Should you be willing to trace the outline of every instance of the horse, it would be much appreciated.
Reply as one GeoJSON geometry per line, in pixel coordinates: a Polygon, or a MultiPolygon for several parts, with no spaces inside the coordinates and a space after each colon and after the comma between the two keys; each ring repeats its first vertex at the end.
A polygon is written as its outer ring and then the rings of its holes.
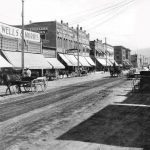
{"type": "Polygon", "coordinates": [[[1,72],[0,75],[0,85],[4,85],[7,86],[6,93],[6,95],[9,89],[9,93],[12,94],[10,87],[11,89],[11,86],[16,86],[17,89],[18,87],[18,92],[21,92],[20,83],[21,85],[21,75],[17,74],[15,74],[8,72],[1,72]]]}
{"type": "Polygon", "coordinates": [[[118,76],[116,77],[121,76],[122,71],[120,67],[118,66],[113,66],[109,68],[110,73],[111,77],[118,76]]]}

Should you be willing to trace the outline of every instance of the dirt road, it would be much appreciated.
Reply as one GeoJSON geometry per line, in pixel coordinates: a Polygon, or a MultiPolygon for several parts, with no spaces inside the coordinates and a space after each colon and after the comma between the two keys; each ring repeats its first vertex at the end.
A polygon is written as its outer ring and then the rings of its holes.
{"type": "MultiPolygon", "coordinates": [[[[69,150],[76,149],[96,149],[100,148],[106,149],[110,148],[115,150],[120,149],[120,146],[129,147],[133,150],[135,146],[132,144],[137,141],[135,139],[129,140],[125,143],[121,144],[123,137],[121,142],[112,142],[111,136],[115,134],[115,132],[119,131],[116,124],[109,128],[111,123],[109,119],[109,124],[104,120],[105,116],[106,118],[113,113],[117,116],[116,112],[113,108],[111,111],[106,110],[106,115],[101,116],[99,122],[96,122],[95,119],[89,120],[92,116],[94,116],[107,106],[117,106],[127,98],[126,95],[130,92],[131,88],[131,82],[121,78],[107,78],[98,79],[93,81],[87,81],[58,88],[47,90],[46,93],[42,93],[34,95],[29,95],[16,97],[9,99],[4,100],[6,101],[1,101],[0,106],[0,145],[1,149],[13,149],[11,150],[20,149],[52,149],[56,150],[60,149],[64,150],[69,149],[69,150]],[[99,133],[101,130],[101,136],[99,133]],[[107,142],[108,136],[109,140],[107,142]],[[106,140],[101,140],[104,138],[106,140]]],[[[126,135],[125,140],[129,137],[126,135]]]]}

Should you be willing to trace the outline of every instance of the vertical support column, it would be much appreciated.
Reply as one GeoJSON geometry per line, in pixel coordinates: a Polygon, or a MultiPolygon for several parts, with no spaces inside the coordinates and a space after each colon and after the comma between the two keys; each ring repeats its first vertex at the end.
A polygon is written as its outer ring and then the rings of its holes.
{"type": "Polygon", "coordinates": [[[78,65],[77,63],[78,67],[78,77],[79,75],[79,25],[77,25],[77,59],[78,57],[77,61],[78,59],[78,65]]]}
{"type": "Polygon", "coordinates": [[[24,0],[22,0],[22,75],[24,75],[24,0]]]}
{"type": "Polygon", "coordinates": [[[106,70],[107,68],[107,41],[105,36],[105,47],[106,59],[106,70]]]}

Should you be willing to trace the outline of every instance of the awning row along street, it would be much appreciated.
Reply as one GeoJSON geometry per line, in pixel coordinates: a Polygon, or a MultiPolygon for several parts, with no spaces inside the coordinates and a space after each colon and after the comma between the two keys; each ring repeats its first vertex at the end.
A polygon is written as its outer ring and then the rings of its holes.
{"type": "MultiPolygon", "coordinates": [[[[65,67],[64,65],[59,62],[56,58],[43,58],[45,57],[41,54],[25,53],[24,54],[24,67],[27,68],[29,67],[31,69],[64,69],[65,67]]],[[[22,54],[21,52],[3,51],[4,56],[5,56],[8,61],[7,61],[2,57],[6,62],[5,63],[1,63],[0,67],[12,67],[21,68],[22,66],[22,54]]]]}
{"type": "MultiPolygon", "coordinates": [[[[78,56],[77,55],[65,54],[59,53],[59,55],[65,62],[68,66],[78,66],[78,56]]],[[[95,64],[91,58],[86,56],[87,57],[81,56],[79,56],[79,66],[83,66],[88,67],[95,66],[95,64]]]]}
{"type": "MultiPolygon", "coordinates": [[[[63,69],[66,67],[56,58],[43,58],[45,57],[41,54],[25,53],[24,54],[24,66],[25,68],[38,69],[63,69]]],[[[0,57],[0,62],[1,60],[0,67],[14,67],[21,68],[22,66],[22,54],[21,52],[3,51],[3,54],[8,61],[7,61],[2,57],[0,57]]],[[[78,57],[77,55],[65,54],[59,53],[59,55],[65,62],[68,66],[78,66],[78,57]]],[[[86,56],[87,57],[81,56],[79,56],[79,66],[83,66],[88,67],[95,66],[95,64],[91,58],[86,56]]],[[[113,59],[106,59],[108,60],[101,58],[96,58],[99,63],[104,66],[113,66],[114,63],[117,67],[118,66],[117,62],[113,59]]]]}
{"type": "Polygon", "coordinates": [[[99,63],[103,66],[113,66],[114,63],[116,66],[118,66],[117,62],[113,59],[107,59],[107,60],[103,58],[96,58],[99,63]]]}

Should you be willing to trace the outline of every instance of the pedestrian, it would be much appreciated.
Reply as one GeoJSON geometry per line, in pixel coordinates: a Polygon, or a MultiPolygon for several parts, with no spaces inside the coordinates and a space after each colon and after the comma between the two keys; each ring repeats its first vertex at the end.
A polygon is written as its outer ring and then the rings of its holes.
{"type": "Polygon", "coordinates": [[[26,72],[27,76],[27,77],[31,77],[31,71],[28,67],[26,72]]]}

